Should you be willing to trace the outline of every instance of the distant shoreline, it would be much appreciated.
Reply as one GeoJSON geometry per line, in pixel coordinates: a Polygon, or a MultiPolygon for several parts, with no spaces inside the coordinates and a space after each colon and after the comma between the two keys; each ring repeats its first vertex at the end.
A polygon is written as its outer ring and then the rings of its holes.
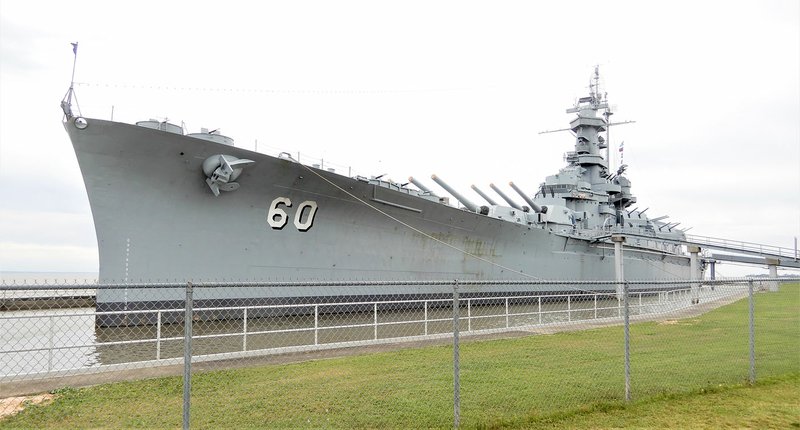
{"type": "Polygon", "coordinates": [[[50,272],[44,271],[40,272],[28,271],[5,271],[0,271],[0,281],[18,283],[40,283],[44,282],[69,283],[81,283],[85,282],[92,283],[97,282],[98,278],[98,272],[76,272],[54,271],[50,272]]]}

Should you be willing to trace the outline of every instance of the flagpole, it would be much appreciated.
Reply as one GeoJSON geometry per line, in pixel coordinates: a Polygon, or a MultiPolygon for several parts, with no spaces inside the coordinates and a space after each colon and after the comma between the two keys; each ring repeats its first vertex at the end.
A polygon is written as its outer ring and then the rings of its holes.
{"type": "Polygon", "coordinates": [[[72,43],[73,47],[74,58],[73,61],[73,66],[71,80],[71,88],[74,82],[74,77],[76,68],[77,52],[78,42],[72,43]]]}
{"type": "Polygon", "coordinates": [[[71,104],[73,96],[74,90],[74,79],[76,67],[78,42],[72,43],[71,44],[73,48],[73,55],[74,53],[72,74],[69,88],[64,98],[61,103],[62,110],[63,110],[66,118],[72,118],[72,113],[71,104]]]}
{"type": "Polygon", "coordinates": [[[73,59],[73,66],[70,86],[69,91],[68,103],[72,101],[71,100],[72,93],[74,89],[74,79],[76,67],[78,42],[70,43],[73,47],[74,58],[73,59]]]}

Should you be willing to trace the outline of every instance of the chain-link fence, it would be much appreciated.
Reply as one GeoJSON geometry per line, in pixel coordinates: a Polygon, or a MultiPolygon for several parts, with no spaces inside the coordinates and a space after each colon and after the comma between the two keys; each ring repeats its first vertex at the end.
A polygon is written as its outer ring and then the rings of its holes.
{"type": "MultiPolygon", "coordinates": [[[[150,414],[177,414],[160,424],[237,427],[211,405],[223,395],[233,403],[271,411],[263,425],[304,426],[404,426],[441,427],[451,423],[490,424],[525,415],[529,419],[598,403],[620,402],[715,385],[754,381],[757,375],[778,375],[800,370],[796,358],[800,350],[797,329],[798,292],[789,304],[759,299],[761,290],[775,289],[776,281],[735,280],[690,282],[443,281],[431,282],[193,283],[93,285],[1,285],[0,397],[9,398],[70,387],[165,376],[179,377],[184,390],[171,390],[163,413],[154,407],[150,414]],[[351,362],[330,362],[324,372],[345,376],[341,379],[318,379],[314,385],[303,375],[272,379],[259,373],[249,379],[236,369],[274,369],[281,364],[352,355],[379,357],[364,370],[351,362]],[[336,396],[360,399],[351,405],[336,396]]],[[[0,407],[13,408],[13,402],[4,402],[0,407]]]]}

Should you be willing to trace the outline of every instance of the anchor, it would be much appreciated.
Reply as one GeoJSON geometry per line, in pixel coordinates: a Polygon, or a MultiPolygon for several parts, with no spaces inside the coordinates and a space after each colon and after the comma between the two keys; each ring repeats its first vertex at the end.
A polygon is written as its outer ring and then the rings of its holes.
{"type": "Polygon", "coordinates": [[[209,187],[215,196],[219,196],[220,191],[234,191],[241,187],[239,183],[234,181],[241,175],[243,168],[255,163],[255,161],[247,159],[239,159],[233,156],[218,154],[207,158],[203,163],[203,170],[206,176],[206,182],[209,187]]]}

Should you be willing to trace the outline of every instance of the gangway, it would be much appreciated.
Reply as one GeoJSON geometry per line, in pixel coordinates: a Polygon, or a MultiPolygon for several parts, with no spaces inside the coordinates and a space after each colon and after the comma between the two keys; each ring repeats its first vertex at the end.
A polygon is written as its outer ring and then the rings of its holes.
{"type": "Polygon", "coordinates": [[[768,257],[798,261],[797,249],[793,249],[775,246],[758,244],[749,242],[740,241],[692,235],[686,235],[686,243],[707,248],[716,250],[768,257]]]}
{"type": "MultiPolygon", "coordinates": [[[[796,249],[725,239],[691,235],[687,235],[685,239],[666,238],[623,230],[613,231],[614,235],[620,235],[633,238],[655,240],[681,245],[725,252],[724,254],[712,253],[709,260],[737,262],[741,263],[766,265],[772,267],[779,266],[789,268],[800,268],[800,263],[798,253],[796,249]]],[[[600,242],[611,238],[612,234],[605,234],[594,238],[592,242],[600,242]]]]}

